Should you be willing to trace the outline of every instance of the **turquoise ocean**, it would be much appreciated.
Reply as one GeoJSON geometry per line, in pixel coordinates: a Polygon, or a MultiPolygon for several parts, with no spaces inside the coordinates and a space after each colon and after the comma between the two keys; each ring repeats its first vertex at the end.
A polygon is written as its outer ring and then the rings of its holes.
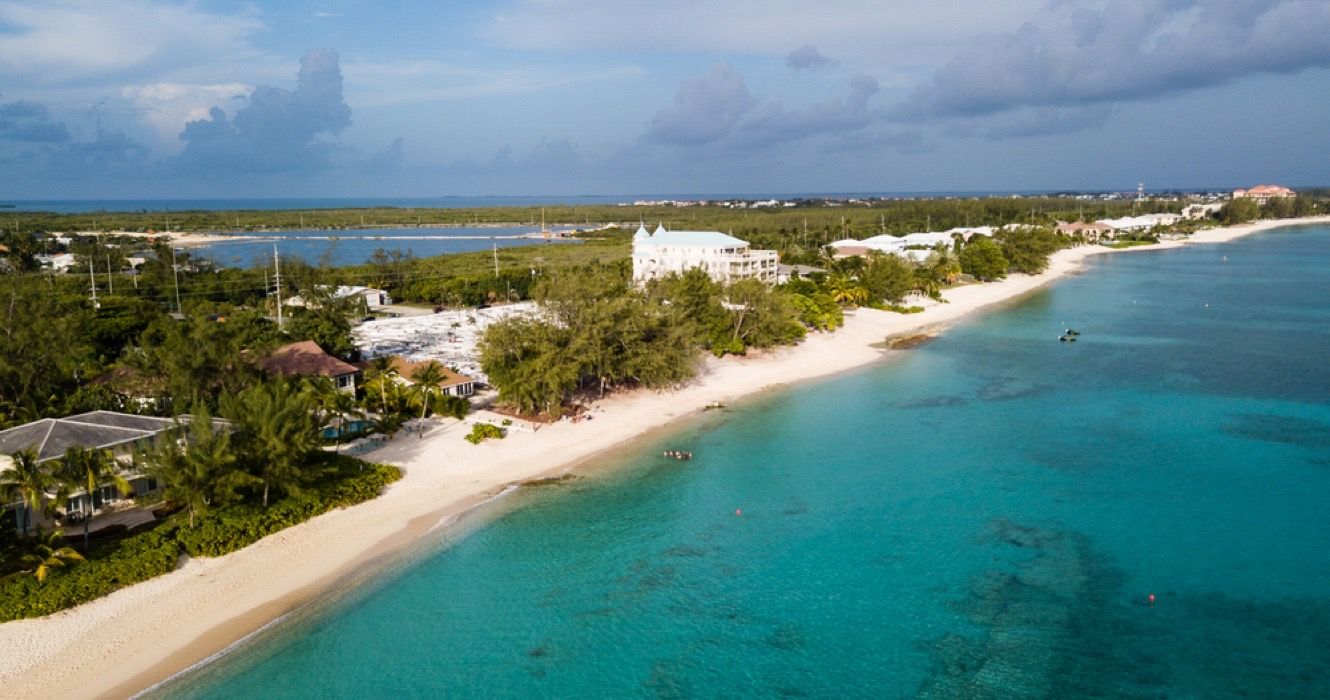
{"type": "Polygon", "coordinates": [[[463,528],[358,581],[156,692],[173,698],[482,697],[1139,697],[1143,698],[1330,697],[1330,227],[1300,227],[1258,234],[1229,244],[1098,256],[1078,275],[967,322],[889,362],[820,382],[803,384],[700,417],[611,458],[605,469],[563,484],[524,489],[487,507],[463,528]],[[666,447],[695,452],[689,463],[659,457],[666,447]],[[1068,326],[1083,333],[1075,344],[1057,341],[1068,326]]]}

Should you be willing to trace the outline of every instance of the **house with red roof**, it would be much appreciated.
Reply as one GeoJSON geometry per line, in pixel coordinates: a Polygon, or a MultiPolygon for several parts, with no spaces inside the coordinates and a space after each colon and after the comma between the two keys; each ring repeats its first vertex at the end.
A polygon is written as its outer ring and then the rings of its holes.
{"type": "Polygon", "coordinates": [[[290,377],[325,377],[331,379],[340,390],[354,394],[356,387],[356,379],[360,372],[358,368],[327,353],[314,341],[302,341],[280,347],[258,362],[259,367],[268,373],[290,377]]]}

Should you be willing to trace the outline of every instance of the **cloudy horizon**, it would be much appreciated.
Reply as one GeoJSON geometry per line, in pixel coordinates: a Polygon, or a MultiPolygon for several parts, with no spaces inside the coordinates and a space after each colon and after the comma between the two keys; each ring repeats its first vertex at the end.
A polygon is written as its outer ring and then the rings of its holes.
{"type": "Polygon", "coordinates": [[[1324,158],[1330,143],[1330,4],[1320,0],[1063,0],[990,3],[969,0],[845,1],[836,8],[784,0],[652,3],[639,0],[504,0],[451,8],[411,2],[388,6],[342,0],[276,3],[237,9],[231,3],[130,0],[118,2],[0,0],[0,198],[335,197],[669,193],[1106,190],[1225,187],[1269,181],[1296,186],[1329,185],[1324,158]]]}

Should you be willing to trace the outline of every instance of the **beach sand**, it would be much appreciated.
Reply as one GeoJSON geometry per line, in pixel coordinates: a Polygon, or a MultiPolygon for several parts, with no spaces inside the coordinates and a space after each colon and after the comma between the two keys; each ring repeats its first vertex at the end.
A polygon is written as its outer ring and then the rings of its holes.
{"type": "MultiPolygon", "coordinates": [[[[1055,253],[1048,271],[1036,276],[1014,275],[1001,282],[959,287],[943,293],[949,303],[931,305],[921,314],[900,314],[863,309],[847,313],[845,327],[832,334],[811,334],[804,343],[751,358],[708,359],[697,381],[671,392],[633,391],[595,402],[591,421],[550,424],[533,433],[514,431],[504,440],[472,445],[462,439],[468,427],[453,420],[420,437],[402,435],[368,458],[404,467],[405,476],[376,500],[324,515],[271,536],[243,550],[216,559],[191,560],[172,573],[46,618],[0,623],[0,695],[7,697],[128,697],[214,655],[271,622],[295,610],[354,574],[381,562],[420,537],[515,484],[568,471],[602,453],[718,402],[726,403],[760,391],[845,371],[909,350],[887,349],[883,341],[896,336],[937,332],[973,311],[1016,298],[1078,270],[1086,256],[1117,251],[1099,246],[1084,246],[1055,253]]],[[[1326,223],[1323,219],[1259,223],[1198,233],[1187,240],[1122,250],[1126,252],[1226,241],[1252,232],[1299,223],[1326,223]]]]}

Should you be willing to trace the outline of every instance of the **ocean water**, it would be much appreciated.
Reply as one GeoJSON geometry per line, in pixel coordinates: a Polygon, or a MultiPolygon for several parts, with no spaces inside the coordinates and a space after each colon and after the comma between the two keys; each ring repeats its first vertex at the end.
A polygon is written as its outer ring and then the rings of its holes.
{"type": "Polygon", "coordinates": [[[480,697],[1138,697],[1143,698],[1330,697],[1330,284],[1330,227],[1310,227],[1263,233],[1230,244],[1098,257],[1084,273],[967,323],[891,362],[719,410],[612,459],[617,469],[562,484],[524,489],[475,522],[467,535],[436,542],[159,691],[173,698],[480,697]],[[661,458],[665,447],[694,451],[689,463],[661,458]],[[1056,340],[1066,326],[1083,332],[1076,344],[1056,340]]]}
{"type": "MultiPolygon", "coordinates": [[[[271,264],[274,243],[284,258],[297,257],[312,265],[326,260],[331,265],[338,266],[362,264],[378,249],[406,251],[417,257],[429,257],[445,254],[527,246],[577,244],[577,239],[513,238],[518,235],[541,232],[540,226],[512,227],[380,228],[333,230],[286,231],[272,236],[262,235],[257,239],[240,239],[189,248],[193,255],[206,258],[226,267],[266,266],[271,264]]],[[[247,232],[240,235],[255,236],[247,232]]]]}

